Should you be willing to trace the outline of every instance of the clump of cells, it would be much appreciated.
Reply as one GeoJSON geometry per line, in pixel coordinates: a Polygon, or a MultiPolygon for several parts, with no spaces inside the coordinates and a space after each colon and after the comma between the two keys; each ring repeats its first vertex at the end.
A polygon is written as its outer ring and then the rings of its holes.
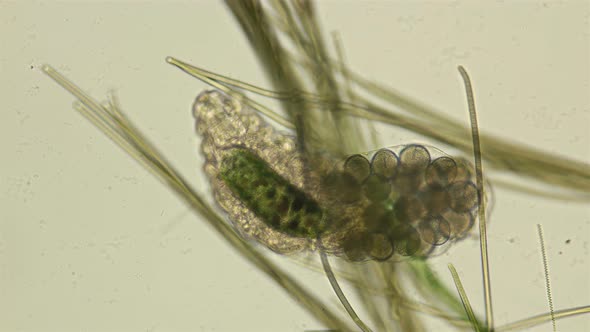
{"type": "Polygon", "coordinates": [[[359,261],[370,259],[377,260],[386,260],[394,256],[428,256],[440,251],[446,244],[464,238],[472,228],[479,199],[471,166],[463,159],[453,159],[436,149],[416,144],[412,144],[393,148],[384,148],[369,154],[356,154],[349,157],[331,172],[323,183],[328,192],[343,204],[357,204],[363,207],[356,221],[356,231],[349,234],[342,239],[342,255],[350,260],[359,261]],[[430,151],[434,152],[441,156],[432,158],[430,151]]]}

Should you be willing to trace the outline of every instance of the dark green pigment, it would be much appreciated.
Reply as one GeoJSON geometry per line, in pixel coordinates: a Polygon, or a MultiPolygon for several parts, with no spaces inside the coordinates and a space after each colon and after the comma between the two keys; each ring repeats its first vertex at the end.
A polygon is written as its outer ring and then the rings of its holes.
{"type": "Polygon", "coordinates": [[[279,175],[263,160],[248,150],[240,148],[236,148],[222,160],[219,174],[221,178],[235,195],[258,217],[266,224],[272,228],[295,237],[316,238],[327,228],[327,216],[317,202],[279,175]]]}

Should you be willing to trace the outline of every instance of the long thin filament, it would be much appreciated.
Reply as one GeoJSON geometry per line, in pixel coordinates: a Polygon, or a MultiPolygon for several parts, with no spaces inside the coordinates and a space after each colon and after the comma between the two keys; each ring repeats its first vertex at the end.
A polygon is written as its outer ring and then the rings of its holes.
{"type": "Polygon", "coordinates": [[[458,68],[464,82],[468,104],[472,136],[474,157],[475,161],[476,181],[479,199],[478,212],[479,218],[480,246],[484,288],[484,297],[486,316],[486,326],[489,331],[493,331],[493,315],[491,295],[491,289],[489,273],[488,251],[487,244],[487,234],[485,213],[486,209],[486,203],[483,186],[483,175],[481,159],[481,151],[476,111],[473,91],[470,79],[465,69],[461,65],[458,68]]]}
{"type": "Polygon", "coordinates": [[[537,229],[540,243],[543,262],[545,279],[546,283],[546,288],[549,307],[550,311],[553,330],[555,332],[557,331],[556,327],[556,323],[553,302],[552,297],[551,286],[549,276],[549,272],[548,261],[546,253],[545,244],[542,226],[539,224],[537,224],[537,229]]]}
{"type": "Polygon", "coordinates": [[[452,264],[448,264],[448,267],[451,274],[456,287],[459,294],[464,307],[470,321],[475,331],[479,332],[480,330],[472,308],[459,276],[455,268],[452,264]]]}
{"type": "Polygon", "coordinates": [[[334,274],[329,262],[327,256],[321,247],[321,240],[318,239],[320,246],[319,252],[322,264],[327,277],[334,291],[347,312],[360,329],[364,332],[373,332],[370,328],[366,326],[356,313],[348,301],[337,281],[334,274]]]}

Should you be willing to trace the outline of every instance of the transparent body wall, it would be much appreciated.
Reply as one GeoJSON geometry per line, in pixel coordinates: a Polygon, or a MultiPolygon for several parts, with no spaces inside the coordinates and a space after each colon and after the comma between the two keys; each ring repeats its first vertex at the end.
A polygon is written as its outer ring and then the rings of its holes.
{"type": "MultiPolygon", "coordinates": [[[[328,328],[343,331],[360,329],[413,331],[428,330],[422,321],[422,314],[444,321],[449,329],[491,330],[495,327],[490,301],[486,300],[486,309],[476,308],[482,315],[473,314],[466,294],[455,271],[451,269],[458,291],[444,285],[429,267],[427,260],[444,252],[460,241],[480,232],[485,253],[485,227],[478,227],[486,211],[483,205],[491,203],[491,182],[483,182],[477,168],[467,159],[449,155],[434,147],[409,142],[367,152],[363,148],[364,137],[355,136],[360,119],[407,127],[469,153],[477,137],[451,121],[439,119],[437,131],[429,130],[420,120],[404,119],[349,89],[352,82],[392,103],[404,104],[408,111],[434,117],[426,110],[355,76],[335,58],[329,58],[322,43],[301,50],[303,69],[295,72],[288,62],[272,62],[272,58],[288,59],[287,53],[258,6],[236,5],[229,7],[243,26],[254,27],[247,32],[260,57],[268,61],[275,91],[266,90],[208,72],[171,58],[167,61],[217,89],[201,93],[196,100],[193,110],[205,160],[204,171],[210,179],[216,200],[226,214],[207,204],[174,170],[125,117],[114,99],[106,105],[99,104],[49,67],[43,69],[80,100],[76,107],[117,143],[159,177],[185,200],[241,254],[275,281],[328,328]],[[296,278],[274,266],[266,257],[265,247],[294,260],[324,254],[321,260],[328,276],[332,273],[325,263],[328,258],[338,263],[338,270],[330,280],[352,319],[326,309],[320,299],[298,284],[296,278]],[[285,113],[275,113],[245,96],[244,90],[279,100],[285,113]],[[363,308],[358,318],[335,284],[336,279],[344,281],[357,293],[352,308],[363,308]],[[289,135],[277,132],[260,114],[291,130],[289,135]],[[299,78],[309,74],[312,83],[303,84],[299,78]]],[[[557,186],[586,194],[590,185],[588,166],[580,163],[552,161],[540,153],[511,146],[488,137],[482,156],[491,167],[517,172],[557,186]]],[[[307,29],[293,27],[292,43],[305,46],[318,31],[312,9],[299,3],[282,13],[285,22],[296,20],[307,29]]],[[[589,312],[589,306],[551,310],[537,317],[501,326],[494,330],[518,330],[557,319],[589,312]]],[[[322,266],[314,259],[303,262],[313,268],[322,266]]],[[[490,297],[488,279],[483,293],[490,297]]],[[[482,253],[484,271],[488,263],[482,253]]]]}

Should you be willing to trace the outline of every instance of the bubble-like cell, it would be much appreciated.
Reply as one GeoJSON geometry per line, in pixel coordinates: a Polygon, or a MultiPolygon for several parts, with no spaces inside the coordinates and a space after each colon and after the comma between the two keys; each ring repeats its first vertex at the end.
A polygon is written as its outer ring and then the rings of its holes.
{"type": "Polygon", "coordinates": [[[359,154],[355,154],[348,157],[345,162],[343,167],[345,172],[353,176],[360,183],[364,181],[368,177],[371,172],[371,166],[368,160],[363,156],[359,154]]]}
{"type": "Polygon", "coordinates": [[[427,184],[432,187],[444,187],[448,185],[454,181],[457,175],[457,165],[454,159],[447,157],[439,157],[432,162],[427,168],[425,175],[427,184]]]}
{"type": "Polygon", "coordinates": [[[352,174],[335,171],[327,175],[322,181],[322,186],[329,197],[346,204],[354,203],[361,199],[362,192],[361,191],[361,185],[352,174]]]}
{"type": "Polygon", "coordinates": [[[415,228],[409,225],[405,224],[401,224],[393,229],[391,237],[393,245],[395,252],[403,256],[411,256],[415,254],[420,250],[421,244],[420,234],[416,230],[415,228]]]}
{"type": "Polygon", "coordinates": [[[420,145],[413,144],[405,147],[400,153],[400,158],[401,168],[403,172],[407,172],[412,173],[425,170],[431,162],[430,154],[424,146],[420,145]]]}
{"type": "Polygon", "coordinates": [[[410,195],[417,194],[425,185],[425,171],[430,162],[430,155],[426,148],[420,145],[408,145],[400,153],[400,163],[398,167],[398,172],[392,182],[395,191],[405,195],[410,195]]]}
{"type": "Polygon", "coordinates": [[[376,152],[372,158],[371,163],[371,169],[372,173],[378,176],[389,179],[393,178],[397,173],[397,169],[399,164],[399,160],[396,154],[392,151],[388,149],[381,149],[376,152]]]}
{"type": "Polygon", "coordinates": [[[402,195],[414,195],[418,193],[424,186],[424,175],[422,171],[416,172],[400,172],[397,177],[392,180],[393,190],[397,192],[402,195]]]}
{"type": "Polygon", "coordinates": [[[342,245],[342,249],[345,257],[349,260],[355,262],[359,262],[365,260],[367,257],[367,249],[369,241],[367,234],[363,232],[349,234],[343,241],[342,245]]]}
{"type": "Polygon", "coordinates": [[[386,209],[384,205],[380,203],[372,203],[364,209],[362,216],[362,222],[367,231],[371,232],[375,232],[387,230],[393,222],[394,219],[392,213],[386,209]]]}
{"type": "Polygon", "coordinates": [[[376,175],[370,175],[363,184],[363,191],[365,195],[370,201],[375,202],[379,202],[383,201],[388,198],[391,192],[391,183],[385,179],[380,177],[376,175]]]}
{"type": "Polygon", "coordinates": [[[393,245],[391,241],[385,234],[379,233],[373,233],[369,235],[369,240],[370,246],[368,254],[371,258],[375,260],[382,261],[389,259],[393,254],[394,250],[393,245]]]}
{"type": "Polygon", "coordinates": [[[433,218],[429,218],[421,222],[418,228],[422,238],[427,243],[437,246],[443,245],[445,243],[451,238],[451,228],[449,223],[444,218],[440,217],[433,218]]]}
{"type": "Polygon", "coordinates": [[[454,211],[459,213],[471,211],[473,209],[478,205],[478,193],[477,188],[473,182],[469,181],[463,181],[454,183],[447,188],[450,198],[451,203],[451,207],[454,211]]]}
{"type": "Polygon", "coordinates": [[[427,212],[428,212],[424,204],[421,200],[414,196],[402,196],[395,202],[394,207],[394,211],[396,218],[400,221],[404,223],[411,223],[419,220],[426,216],[427,212]]]}
{"type": "Polygon", "coordinates": [[[451,228],[451,233],[454,239],[459,239],[465,237],[469,232],[473,226],[475,219],[475,217],[472,212],[468,212],[458,213],[450,209],[442,215],[449,223],[451,228]]]}
{"type": "Polygon", "coordinates": [[[197,97],[193,106],[193,114],[196,120],[196,130],[204,137],[210,137],[216,146],[220,147],[224,146],[228,146],[240,140],[248,132],[247,121],[251,112],[242,108],[242,104],[237,100],[230,97],[218,91],[204,91],[197,97]]]}
{"type": "Polygon", "coordinates": [[[456,158],[455,160],[457,167],[457,171],[455,179],[455,182],[466,181],[468,181],[473,180],[474,176],[474,169],[471,163],[468,161],[462,158],[456,158]]]}
{"type": "Polygon", "coordinates": [[[451,197],[447,189],[448,188],[432,187],[427,187],[427,190],[423,191],[419,196],[421,200],[424,204],[430,215],[437,215],[442,213],[450,208],[451,202],[451,197]]]}

